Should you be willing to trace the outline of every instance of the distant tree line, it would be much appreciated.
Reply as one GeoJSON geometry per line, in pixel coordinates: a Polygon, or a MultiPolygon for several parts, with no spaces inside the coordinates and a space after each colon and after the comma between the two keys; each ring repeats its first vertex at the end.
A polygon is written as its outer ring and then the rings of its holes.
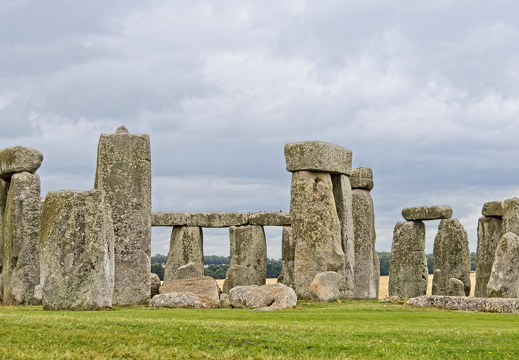
{"type": "MultiPolygon", "coordinates": [[[[224,279],[226,273],[230,266],[230,257],[211,255],[209,256],[204,256],[204,275],[212,277],[216,279],[224,279]]],[[[164,267],[168,256],[158,254],[151,257],[151,272],[157,274],[161,280],[163,280],[164,274],[164,267]]],[[[282,260],[267,259],[267,278],[276,278],[280,275],[282,268],[282,260]]],[[[380,267],[380,275],[383,276],[389,275],[389,270],[390,252],[378,252],[380,267]]],[[[434,263],[434,259],[432,254],[426,254],[427,259],[428,273],[433,275],[434,263]]],[[[471,271],[476,271],[476,254],[471,252],[471,271]]]]}

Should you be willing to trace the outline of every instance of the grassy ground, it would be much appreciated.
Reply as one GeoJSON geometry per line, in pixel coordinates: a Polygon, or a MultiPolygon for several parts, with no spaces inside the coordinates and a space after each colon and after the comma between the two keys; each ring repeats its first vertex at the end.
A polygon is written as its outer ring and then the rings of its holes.
{"type": "Polygon", "coordinates": [[[476,359],[519,359],[519,315],[459,312],[434,309],[417,309],[401,304],[381,303],[377,301],[344,301],[325,304],[300,303],[298,308],[274,312],[259,312],[247,310],[227,309],[208,310],[125,308],[93,312],[43,312],[40,307],[0,307],[0,359],[239,359],[476,359]]]}

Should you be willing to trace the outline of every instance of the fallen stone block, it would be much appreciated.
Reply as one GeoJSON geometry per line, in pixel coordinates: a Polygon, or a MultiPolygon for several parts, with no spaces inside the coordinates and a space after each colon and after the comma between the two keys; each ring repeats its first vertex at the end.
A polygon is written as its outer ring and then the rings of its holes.
{"type": "Polygon", "coordinates": [[[336,272],[327,271],[329,272],[325,272],[317,274],[314,279],[310,285],[310,293],[312,301],[317,302],[326,302],[333,301],[339,299],[340,295],[340,291],[339,291],[341,280],[341,276],[336,272]]]}
{"type": "Polygon", "coordinates": [[[450,278],[448,284],[447,296],[465,296],[464,285],[464,284],[461,280],[454,278],[450,278]]]}
{"type": "Polygon", "coordinates": [[[286,162],[286,170],[291,172],[300,171],[327,172],[325,173],[351,175],[352,154],[351,150],[335,145],[318,141],[309,141],[307,142],[292,143],[285,145],[284,151],[286,162]]]}
{"type": "Polygon", "coordinates": [[[151,285],[150,290],[150,298],[152,298],[156,295],[159,294],[159,289],[162,283],[158,275],[154,273],[150,273],[150,281],[151,285]]]}
{"type": "Polygon", "coordinates": [[[155,295],[149,302],[149,307],[166,308],[203,308],[202,303],[197,295],[193,293],[189,292],[170,292],[172,293],[167,293],[155,295]]]}
{"type": "Polygon", "coordinates": [[[297,306],[297,297],[294,290],[282,284],[277,283],[259,286],[255,285],[243,286],[237,286],[230,290],[229,295],[229,300],[232,306],[236,308],[255,308],[262,311],[277,310],[297,306]]]}
{"type": "Polygon", "coordinates": [[[438,220],[443,219],[448,219],[452,217],[453,210],[450,206],[443,205],[441,206],[431,206],[409,207],[402,209],[402,216],[408,221],[438,220]]]}
{"type": "Polygon", "coordinates": [[[11,178],[13,174],[22,172],[35,173],[40,166],[43,160],[43,157],[42,153],[34,149],[18,146],[7,148],[0,150],[0,178],[11,178]]]}
{"type": "Polygon", "coordinates": [[[445,296],[439,295],[433,295],[431,296],[421,296],[407,300],[407,304],[417,307],[435,307],[450,310],[469,311],[486,312],[509,313],[519,313],[519,298],[508,299],[498,298],[485,298],[445,296]]]}
{"type": "Polygon", "coordinates": [[[190,292],[196,295],[200,300],[202,305],[201,308],[219,308],[220,302],[219,300],[220,290],[216,281],[210,277],[205,276],[201,277],[188,279],[183,279],[164,281],[159,290],[160,295],[173,292],[190,292]]]}

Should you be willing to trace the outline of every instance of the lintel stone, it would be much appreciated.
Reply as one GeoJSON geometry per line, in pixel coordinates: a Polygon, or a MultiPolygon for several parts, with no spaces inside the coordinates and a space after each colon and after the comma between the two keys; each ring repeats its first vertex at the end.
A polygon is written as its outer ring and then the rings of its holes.
{"type": "Polygon", "coordinates": [[[248,217],[248,213],[216,212],[209,213],[188,213],[187,220],[187,226],[194,226],[210,228],[223,228],[233,226],[247,225],[249,220],[248,217]]]}
{"type": "Polygon", "coordinates": [[[151,217],[152,226],[186,226],[187,222],[188,214],[184,212],[152,212],[151,217]]]}
{"type": "Polygon", "coordinates": [[[259,213],[249,213],[249,225],[275,226],[288,226],[291,224],[290,217],[290,212],[261,212],[259,213]]]}
{"type": "Polygon", "coordinates": [[[501,201],[492,201],[484,204],[482,210],[482,215],[485,216],[503,217],[504,215],[504,211],[503,202],[501,201]]]}
{"type": "Polygon", "coordinates": [[[286,162],[286,169],[291,172],[300,171],[305,171],[324,172],[334,174],[342,174],[351,175],[352,154],[351,150],[336,145],[318,141],[309,141],[307,142],[292,143],[285,145],[284,151],[286,162]]]}
{"type": "Polygon", "coordinates": [[[7,148],[0,150],[0,178],[11,178],[12,175],[16,173],[26,172],[33,173],[39,168],[43,160],[43,154],[37,150],[19,146],[7,148]]]}
{"type": "Polygon", "coordinates": [[[366,168],[360,167],[352,170],[350,178],[351,186],[352,189],[363,189],[371,191],[374,186],[373,176],[373,172],[371,168],[366,168]]]}
{"type": "Polygon", "coordinates": [[[451,218],[453,211],[451,207],[446,205],[442,205],[438,206],[432,206],[410,207],[404,208],[402,211],[402,216],[408,221],[438,220],[451,218]]]}

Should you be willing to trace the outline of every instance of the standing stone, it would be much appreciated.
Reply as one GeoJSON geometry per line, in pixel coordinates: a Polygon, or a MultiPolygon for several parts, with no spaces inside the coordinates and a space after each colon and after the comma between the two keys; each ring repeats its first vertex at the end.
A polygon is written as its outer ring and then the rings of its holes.
{"type": "Polygon", "coordinates": [[[330,271],[340,272],[344,270],[345,257],[342,247],[341,226],[337,212],[333,192],[333,188],[330,174],[305,171],[296,171],[292,176],[290,213],[295,246],[294,259],[294,286],[299,299],[310,299],[310,285],[316,275],[321,272],[330,271]]]}
{"type": "MultiPolygon", "coordinates": [[[[113,225],[109,208],[106,204],[103,191],[95,190],[85,192],[65,191],[51,192],[46,197],[42,208],[40,242],[42,274],[43,310],[94,310],[105,307],[111,307],[114,284],[114,248],[113,225]]],[[[150,288],[146,289],[149,297],[150,288]]],[[[148,271],[148,284],[150,276],[148,271]]]]}
{"type": "Polygon", "coordinates": [[[450,296],[465,296],[464,288],[464,284],[461,280],[454,278],[450,278],[448,284],[448,288],[447,295],[450,296]]]}
{"type": "Polygon", "coordinates": [[[175,226],[172,231],[170,241],[170,247],[164,271],[164,280],[173,280],[192,277],[199,277],[204,275],[203,250],[203,237],[202,228],[198,227],[182,226],[175,226]],[[179,268],[190,263],[193,264],[191,272],[184,277],[180,277],[178,271],[179,268]]]}
{"type": "Polygon", "coordinates": [[[510,199],[506,199],[503,203],[503,213],[504,211],[503,220],[503,234],[508,232],[512,232],[519,236],[519,198],[515,197],[510,199]]]}
{"type": "Polygon", "coordinates": [[[3,283],[2,278],[3,268],[4,246],[4,236],[3,232],[4,224],[4,218],[7,200],[7,194],[9,187],[9,183],[4,180],[0,178],[0,303],[3,303],[3,283]]]}
{"type": "Polygon", "coordinates": [[[487,287],[487,297],[519,298],[519,236],[511,232],[507,232],[500,238],[495,254],[495,259],[493,263],[490,278],[487,287]]]}
{"type": "Polygon", "coordinates": [[[247,225],[245,226],[233,226],[229,228],[230,242],[230,265],[231,275],[233,271],[240,273],[234,279],[243,279],[240,281],[232,281],[232,287],[227,276],[223,286],[225,294],[233,287],[240,285],[264,285],[266,282],[266,273],[267,255],[266,240],[263,226],[253,225],[247,225]],[[244,280],[246,284],[239,283],[244,280]],[[235,269],[236,265],[240,267],[235,269]]]}
{"type": "Polygon", "coordinates": [[[355,256],[354,230],[353,219],[353,198],[351,185],[349,177],[344,175],[331,175],[334,197],[341,228],[341,240],[342,247],[345,257],[344,270],[340,273],[344,280],[340,283],[345,285],[341,290],[341,297],[348,298],[354,298],[355,256]]]}
{"type": "Polygon", "coordinates": [[[40,176],[25,172],[14,174],[11,179],[10,185],[5,204],[5,210],[2,221],[3,245],[3,270],[2,275],[3,299],[4,305],[31,305],[39,303],[34,297],[34,287],[40,283],[39,253],[39,233],[41,204],[40,195],[40,176]]]}
{"type": "Polygon", "coordinates": [[[478,245],[477,243],[476,276],[475,291],[474,295],[477,297],[487,297],[487,286],[490,276],[497,246],[499,241],[503,234],[503,220],[499,217],[492,217],[482,216],[478,222],[478,245]]]}
{"type": "Polygon", "coordinates": [[[295,287],[294,282],[294,259],[295,245],[293,241],[292,230],[292,226],[284,226],[282,232],[282,269],[279,277],[278,278],[277,282],[293,288],[295,287]]]}
{"type": "Polygon", "coordinates": [[[339,299],[340,295],[340,291],[339,290],[340,284],[343,280],[343,276],[335,272],[329,271],[328,272],[320,273],[316,275],[314,279],[310,285],[310,290],[312,301],[317,302],[326,302],[333,301],[339,299]]]}
{"type": "Polygon", "coordinates": [[[376,283],[379,277],[375,269],[374,262],[375,242],[376,238],[374,212],[373,202],[369,191],[362,189],[353,189],[353,212],[355,243],[355,268],[354,297],[362,299],[374,299],[378,298],[376,283]]]}
{"type": "Polygon", "coordinates": [[[114,304],[120,305],[139,304],[147,304],[150,296],[150,280],[149,273],[150,269],[151,235],[151,162],[150,143],[148,135],[132,135],[122,126],[115,134],[101,134],[99,142],[95,189],[104,190],[106,194],[106,199],[112,212],[115,235],[115,285],[113,299],[114,304]]]}
{"type": "Polygon", "coordinates": [[[428,279],[428,274],[427,261],[425,251],[425,240],[426,238],[425,225],[422,221],[409,221],[405,222],[398,222],[395,227],[393,235],[393,240],[389,268],[389,282],[388,295],[404,298],[410,298],[425,295],[427,291],[428,279]]]}
{"type": "Polygon", "coordinates": [[[435,270],[433,278],[432,291],[432,295],[448,295],[449,279],[454,278],[461,280],[464,284],[465,292],[466,297],[470,294],[471,281],[470,280],[470,253],[467,233],[461,224],[458,219],[445,219],[440,221],[437,235],[435,239],[433,252],[434,258],[434,266],[435,270]]]}

